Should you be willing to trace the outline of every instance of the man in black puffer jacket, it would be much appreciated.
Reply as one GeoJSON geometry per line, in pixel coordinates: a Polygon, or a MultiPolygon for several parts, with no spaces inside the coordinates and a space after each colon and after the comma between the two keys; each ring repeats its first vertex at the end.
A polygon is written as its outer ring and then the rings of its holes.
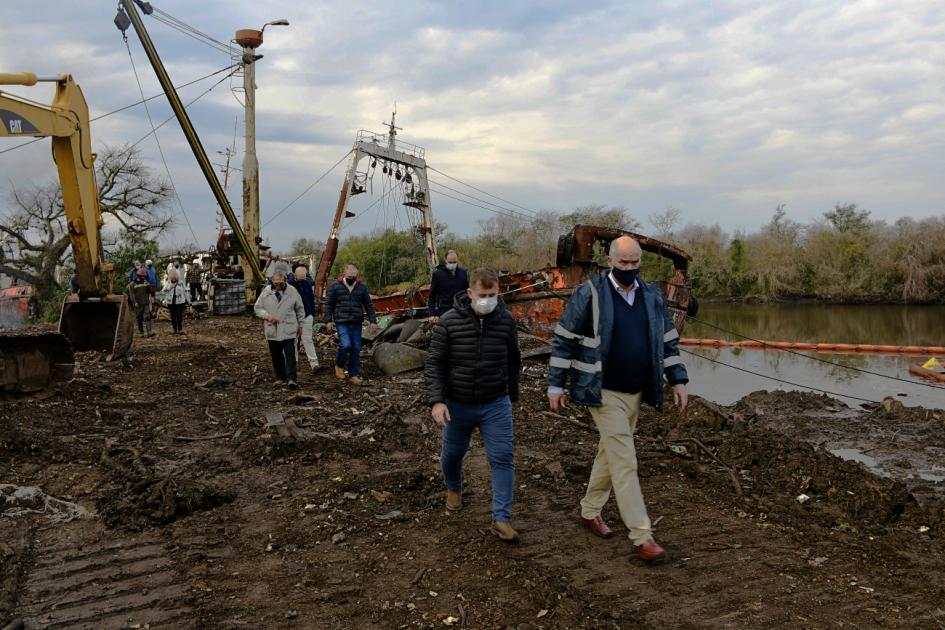
{"type": "Polygon", "coordinates": [[[324,318],[329,334],[337,328],[339,343],[335,372],[339,380],[345,380],[345,367],[347,363],[349,383],[360,385],[363,380],[359,377],[363,319],[366,312],[370,323],[370,329],[373,334],[377,329],[377,316],[367,287],[358,276],[358,271],[354,264],[350,263],[345,268],[345,273],[326,290],[324,305],[324,318]]]}
{"type": "Polygon", "coordinates": [[[447,493],[446,506],[449,512],[462,508],[462,464],[474,429],[479,427],[490,466],[492,481],[492,530],[502,541],[515,542],[519,536],[510,523],[514,484],[512,402],[517,400],[520,362],[516,321],[498,300],[498,276],[489,269],[477,269],[472,274],[466,293],[457,295],[452,309],[440,317],[434,331],[425,367],[429,403],[434,420],[443,430],[441,461],[447,493]]]}

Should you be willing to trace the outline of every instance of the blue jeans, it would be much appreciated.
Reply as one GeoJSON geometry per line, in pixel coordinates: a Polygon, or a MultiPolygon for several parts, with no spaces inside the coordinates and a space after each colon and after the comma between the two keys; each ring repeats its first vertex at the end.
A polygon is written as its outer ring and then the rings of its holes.
{"type": "Polygon", "coordinates": [[[460,492],[463,485],[462,470],[463,458],[468,450],[472,432],[477,426],[482,437],[491,471],[492,487],[492,517],[494,521],[510,521],[515,479],[513,456],[513,424],[511,403],[508,395],[483,404],[465,404],[452,401],[446,401],[451,420],[443,430],[443,444],[441,454],[441,465],[448,490],[460,492]]]}
{"type": "Polygon", "coordinates": [[[353,377],[359,375],[360,363],[360,353],[362,345],[362,323],[338,323],[335,325],[338,333],[339,341],[339,347],[337,356],[336,365],[343,368],[348,364],[348,370],[349,376],[353,377]],[[348,360],[350,353],[350,364],[348,360]]]}

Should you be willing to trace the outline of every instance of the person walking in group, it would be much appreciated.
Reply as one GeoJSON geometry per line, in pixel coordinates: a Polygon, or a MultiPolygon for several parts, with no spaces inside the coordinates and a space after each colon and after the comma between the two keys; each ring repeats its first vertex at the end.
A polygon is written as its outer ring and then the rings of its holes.
{"type": "Polygon", "coordinates": [[[302,325],[301,342],[309,362],[310,367],[313,372],[318,371],[320,367],[315,346],[313,340],[313,326],[315,314],[315,307],[314,284],[307,276],[307,268],[303,265],[299,265],[295,270],[293,275],[288,277],[288,283],[299,292],[306,313],[302,325]]]}
{"type": "Polygon", "coordinates": [[[330,286],[326,293],[324,307],[324,317],[329,333],[337,328],[339,343],[335,372],[339,380],[345,380],[345,366],[350,383],[357,385],[362,383],[360,376],[360,354],[362,342],[362,329],[365,312],[369,320],[371,332],[376,332],[377,328],[376,312],[367,286],[360,280],[356,266],[350,263],[345,268],[345,273],[330,286]]]}
{"type": "Polygon", "coordinates": [[[272,274],[272,282],[261,290],[254,307],[255,316],[265,320],[264,329],[275,374],[277,378],[276,385],[284,384],[288,389],[297,389],[296,339],[302,334],[302,324],[305,318],[305,310],[301,298],[295,288],[288,285],[285,272],[278,271],[272,274]]]}
{"type": "Polygon", "coordinates": [[[154,290],[153,285],[149,282],[147,271],[144,267],[140,267],[137,272],[135,280],[128,285],[128,290],[129,300],[136,313],[136,320],[139,333],[147,337],[153,337],[150,303],[154,290]]]}
{"type": "Polygon", "coordinates": [[[478,428],[484,444],[492,478],[492,532],[505,542],[516,542],[520,537],[510,524],[514,490],[513,431],[512,402],[517,400],[521,357],[515,320],[498,299],[498,276],[489,269],[477,269],[472,274],[471,285],[466,292],[455,296],[453,308],[440,317],[434,329],[425,366],[425,375],[432,418],[443,429],[440,461],[447,490],[446,507],[448,511],[456,511],[462,508],[463,462],[473,430],[478,428]]]}
{"type": "Polygon", "coordinates": [[[157,273],[155,266],[154,268],[151,259],[145,261],[145,267],[146,275],[148,282],[155,288],[159,285],[157,273]]]}
{"type": "Polygon", "coordinates": [[[565,405],[564,387],[569,376],[571,399],[588,407],[601,437],[585,495],[581,502],[582,523],[599,537],[608,538],[614,534],[600,514],[613,489],[621,518],[628,529],[635,555],[647,562],[661,561],[666,551],[654,540],[639,481],[633,436],[639,416],[641,401],[661,410],[664,376],[672,387],[675,403],[681,412],[686,409],[688,376],[679,353],[678,336],[660,290],[639,277],[642,252],[638,242],[626,235],[612,241],[607,259],[610,270],[594,274],[573,292],[562,317],[555,329],[548,375],[548,397],[551,410],[556,412],[565,405]]]}
{"type": "Polygon", "coordinates": [[[179,279],[177,271],[172,269],[168,274],[168,284],[164,287],[165,295],[164,301],[169,310],[172,324],[173,334],[182,334],[183,317],[187,306],[190,301],[190,296],[185,288],[179,279]]]}
{"type": "Polygon", "coordinates": [[[203,293],[202,280],[203,270],[200,262],[196,262],[191,264],[190,268],[186,271],[186,279],[190,294],[190,298],[192,302],[203,300],[203,293]]]}
{"type": "Polygon", "coordinates": [[[138,274],[138,270],[142,267],[140,261],[134,259],[132,269],[130,270],[128,279],[130,283],[136,282],[138,274]]]}
{"type": "Polygon", "coordinates": [[[447,311],[453,308],[453,302],[456,295],[465,291],[470,287],[466,271],[458,266],[458,256],[456,251],[451,249],[447,253],[444,264],[437,266],[432,275],[428,297],[428,309],[430,322],[434,322],[447,311]]]}

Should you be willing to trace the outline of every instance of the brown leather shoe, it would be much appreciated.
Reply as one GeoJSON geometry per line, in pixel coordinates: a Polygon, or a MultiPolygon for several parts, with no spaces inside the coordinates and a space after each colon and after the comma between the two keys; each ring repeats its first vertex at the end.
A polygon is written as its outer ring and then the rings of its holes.
{"type": "Polygon", "coordinates": [[[634,545],[633,550],[637,557],[647,563],[658,563],[665,559],[665,550],[652,538],[639,545],[634,545]]]}
{"type": "Polygon", "coordinates": [[[453,512],[458,511],[462,508],[462,496],[461,491],[457,491],[447,490],[445,506],[447,511],[453,512]]]}
{"type": "Polygon", "coordinates": [[[353,376],[349,379],[349,383],[353,385],[360,385],[363,383],[363,379],[362,379],[358,376],[353,376]]]}
{"type": "Polygon", "coordinates": [[[494,521],[491,526],[491,532],[498,537],[501,541],[509,543],[514,543],[519,541],[519,535],[511,526],[509,522],[505,521],[494,521]]]}
{"type": "Polygon", "coordinates": [[[335,374],[337,379],[343,381],[345,378],[345,369],[341,367],[336,366],[335,369],[335,374]]]}
{"type": "Polygon", "coordinates": [[[613,537],[615,533],[607,524],[600,515],[599,515],[592,519],[586,519],[581,516],[581,520],[584,526],[597,536],[606,539],[613,537]]]}

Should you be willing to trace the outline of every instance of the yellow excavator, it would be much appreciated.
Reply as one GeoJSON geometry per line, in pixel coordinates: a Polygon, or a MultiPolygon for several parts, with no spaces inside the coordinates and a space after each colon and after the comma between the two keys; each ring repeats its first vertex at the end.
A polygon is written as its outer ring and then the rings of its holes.
{"type": "Polygon", "coordinates": [[[73,351],[106,351],[110,360],[124,355],[132,344],[134,323],[126,294],[112,294],[113,267],[105,262],[101,240],[102,217],[94,168],[95,155],[92,151],[88,107],[81,90],[69,74],[50,77],[38,77],[30,72],[0,73],[0,85],[34,86],[39,82],[55,82],[55,95],[49,107],[0,91],[0,136],[51,137],[53,157],[57,166],[67,224],[78,281],[78,293],[65,298],[60,315],[59,332],[7,332],[0,334],[0,391],[33,391],[45,387],[51,382],[71,375],[74,362],[73,351]]]}

